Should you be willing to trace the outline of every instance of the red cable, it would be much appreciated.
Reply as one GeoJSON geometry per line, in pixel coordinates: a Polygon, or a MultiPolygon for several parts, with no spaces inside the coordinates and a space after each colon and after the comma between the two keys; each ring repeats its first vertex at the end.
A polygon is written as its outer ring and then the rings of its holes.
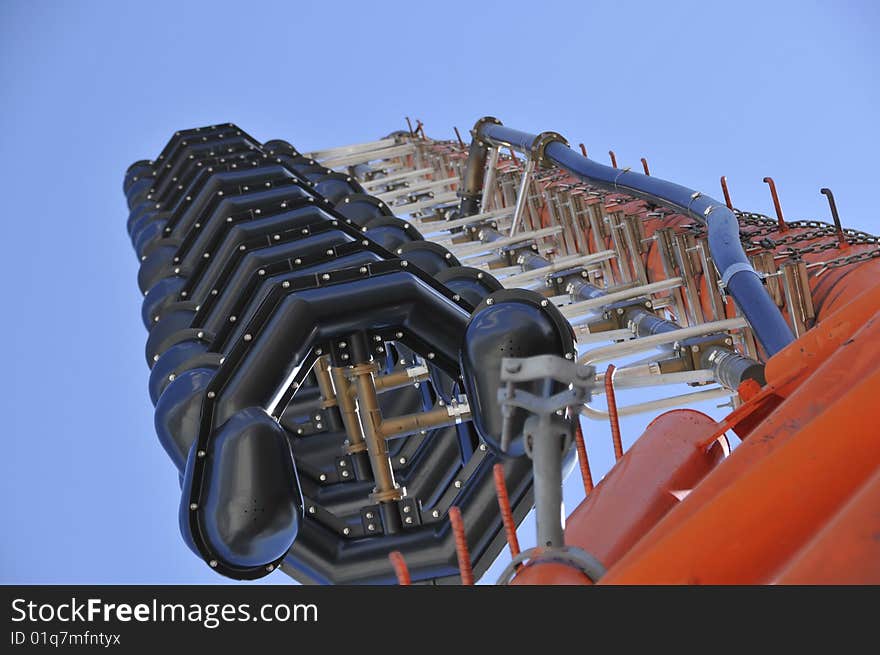
{"type": "Polygon", "coordinates": [[[474,585],[474,579],[462,516],[458,507],[452,506],[449,510],[449,518],[453,530],[461,580],[463,585],[474,585]]]}

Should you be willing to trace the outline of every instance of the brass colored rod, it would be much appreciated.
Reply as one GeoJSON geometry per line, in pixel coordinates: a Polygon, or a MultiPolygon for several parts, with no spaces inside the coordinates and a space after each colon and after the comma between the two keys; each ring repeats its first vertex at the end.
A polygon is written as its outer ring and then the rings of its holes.
{"type": "Polygon", "coordinates": [[[339,406],[341,418],[349,440],[348,453],[364,452],[367,448],[357,411],[357,407],[350,389],[350,384],[345,375],[345,369],[338,367],[331,367],[330,373],[335,391],[335,397],[339,406]]]}
{"type": "Polygon", "coordinates": [[[396,485],[388,453],[387,443],[382,435],[382,417],[374,382],[375,363],[357,365],[348,371],[354,379],[357,397],[357,408],[369,457],[375,484],[374,492],[371,497],[375,502],[389,502],[401,499],[403,494],[400,488],[396,485]]]}

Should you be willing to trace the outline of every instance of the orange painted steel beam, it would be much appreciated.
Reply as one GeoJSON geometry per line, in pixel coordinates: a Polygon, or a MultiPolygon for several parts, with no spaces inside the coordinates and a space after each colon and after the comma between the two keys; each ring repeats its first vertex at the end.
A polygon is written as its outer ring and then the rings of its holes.
{"type": "MultiPolygon", "coordinates": [[[[690,491],[723,459],[723,449],[719,447],[698,449],[697,444],[706,433],[716,425],[714,419],[698,411],[684,409],[666,412],[650,423],[641,437],[569,517],[565,533],[565,544],[583,549],[597,558],[607,567],[615,563],[649,530],[667,513],[679,503],[676,493],[690,491]]],[[[541,563],[538,557],[534,563],[522,569],[515,578],[515,584],[590,584],[589,579],[579,571],[559,564],[541,563]]]]}
{"type": "MultiPolygon", "coordinates": [[[[766,583],[796,552],[800,545],[820,531],[859,486],[880,467],[880,440],[876,439],[876,424],[868,409],[875,401],[880,382],[880,348],[876,326],[868,339],[862,339],[857,347],[842,347],[871,360],[871,369],[832,403],[821,405],[820,413],[804,427],[798,424],[798,415],[782,415],[792,423],[793,434],[771,452],[742,472],[713,498],[698,508],[649,548],[622,561],[602,579],[605,584],[667,583],[704,583],[715,584],[766,583]]],[[[758,428],[748,441],[768,439],[758,428]]],[[[688,497],[678,509],[698,500],[688,497]]],[[[826,386],[833,386],[838,381],[825,379],[826,386]]]]}
{"type": "Polygon", "coordinates": [[[872,479],[866,483],[817,536],[798,553],[791,563],[774,581],[779,584],[880,584],[880,471],[877,471],[872,479]]]}

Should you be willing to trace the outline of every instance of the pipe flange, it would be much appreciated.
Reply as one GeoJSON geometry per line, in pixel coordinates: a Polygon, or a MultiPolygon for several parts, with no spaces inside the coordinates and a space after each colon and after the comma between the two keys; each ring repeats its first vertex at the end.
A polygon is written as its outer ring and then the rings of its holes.
{"type": "Polygon", "coordinates": [[[539,167],[550,168],[553,164],[546,158],[545,149],[550,143],[557,142],[561,143],[569,148],[569,143],[563,136],[558,133],[550,131],[546,131],[537,135],[530,148],[530,156],[539,167]]]}
{"type": "Polygon", "coordinates": [[[481,132],[483,126],[488,124],[503,125],[503,123],[498,119],[492,116],[486,116],[477,120],[476,122],[471,130],[471,134],[474,139],[481,140],[483,139],[481,132]]]}

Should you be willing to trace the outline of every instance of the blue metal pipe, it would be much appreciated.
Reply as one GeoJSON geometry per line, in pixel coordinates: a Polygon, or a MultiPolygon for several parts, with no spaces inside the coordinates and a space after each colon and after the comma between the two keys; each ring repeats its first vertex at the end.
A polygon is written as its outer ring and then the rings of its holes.
{"type": "MultiPolygon", "coordinates": [[[[736,302],[769,357],[795,340],[791,330],[743,251],[739,235],[739,226],[736,216],[725,204],[694,190],[656,177],[603,165],[586,158],[571,149],[562,141],[553,141],[545,145],[543,155],[546,159],[576,175],[591,185],[667,206],[707,225],[710,252],[721,275],[722,281],[736,302]]],[[[494,143],[506,145],[526,154],[530,153],[538,136],[494,124],[483,123],[479,128],[481,136],[494,143]]]]}

